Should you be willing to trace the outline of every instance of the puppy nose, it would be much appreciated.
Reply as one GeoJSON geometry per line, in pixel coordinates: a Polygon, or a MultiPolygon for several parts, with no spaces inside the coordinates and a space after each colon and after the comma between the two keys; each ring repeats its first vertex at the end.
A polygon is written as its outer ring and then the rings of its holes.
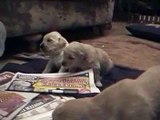
{"type": "Polygon", "coordinates": [[[41,48],[44,48],[44,44],[42,42],[40,45],[41,48]]]}
{"type": "Polygon", "coordinates": [[[62,66],[65,66],[66,64],[66,62],[64,60],[62,63],[62,66]]]}

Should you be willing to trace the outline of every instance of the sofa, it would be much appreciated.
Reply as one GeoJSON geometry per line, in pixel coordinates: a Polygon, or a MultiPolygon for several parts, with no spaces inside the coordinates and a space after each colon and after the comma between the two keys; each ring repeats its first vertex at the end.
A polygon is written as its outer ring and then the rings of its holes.
{"type": "Polygon", "coordinates": [[[47,32],[54,30],[61,30],[75,28],[91,26],[100,26],[104,25],[111,24],[112,20],[114,4],[114,0],[4,0],[2,5],[1,3],[0,6],[0,20],[5,26],[7,30],[7,37],[14,37],[24,35],[34,34],[38,33],[47,32]]]}

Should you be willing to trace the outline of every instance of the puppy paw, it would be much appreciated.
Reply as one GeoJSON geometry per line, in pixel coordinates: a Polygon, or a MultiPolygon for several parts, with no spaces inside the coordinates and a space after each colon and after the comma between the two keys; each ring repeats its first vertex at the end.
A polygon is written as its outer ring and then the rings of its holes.
{"type": "Polygon", "coordinates": [[[97,87],[102,87],[103,86],[101,82],[99,81],[97,81],[96,84],[97,87]]]}

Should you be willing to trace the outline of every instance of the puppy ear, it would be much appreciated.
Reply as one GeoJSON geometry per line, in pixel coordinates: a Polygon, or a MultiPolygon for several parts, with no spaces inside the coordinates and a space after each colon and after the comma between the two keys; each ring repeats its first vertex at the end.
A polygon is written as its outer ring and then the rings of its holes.
{"type": "Polygon", "coordinates": [[[61,47],[65,47],[67,43],[67,40],[63,37],[59,37],[58,40],[59,44],[60,42],[61,47]]]}

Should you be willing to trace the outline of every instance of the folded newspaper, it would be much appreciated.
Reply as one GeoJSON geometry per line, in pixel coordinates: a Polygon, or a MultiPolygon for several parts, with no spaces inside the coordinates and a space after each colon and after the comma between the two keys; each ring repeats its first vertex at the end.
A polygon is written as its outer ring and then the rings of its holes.
{"type": "Polygon", "coordinates": [[[38,95],[39,94],[33,93],[16,92],[0,91],[0,120],[11,120],[26,106],[32,99],[38,95]]]}
{"type": "Polygon", "coordinates": [[[15,74],[11,72],[8,71],[0,73],[0,91],[3,91],[7,89],[7,87],[10,83],[12,79],[15,74]]]}
{"type": "Polygon", "coordinates": [[[40,95],[31,101],[20,113],[16,116],[14,120],[52,120],[52,113],[59,104],[72,99],[76,99],[74,97],[62,96],[58,96],[48,95],[40,94],[40,95]]]}
{"type": "Polygon", "coordinates": [[[93,70],[91,69],[89,70],[88,70],[76,73],[61,73],[43,74],[30,74],[20,73],[16,73],[14,77],[12,78],[11,83],[8,87],[8,90],[17,91],[34,92],[38,92],[57,93],[75,93],[79,94],[94,93],[99,93],[100,91],[95,85],[94,81],[94,77],[93,70]]]}

